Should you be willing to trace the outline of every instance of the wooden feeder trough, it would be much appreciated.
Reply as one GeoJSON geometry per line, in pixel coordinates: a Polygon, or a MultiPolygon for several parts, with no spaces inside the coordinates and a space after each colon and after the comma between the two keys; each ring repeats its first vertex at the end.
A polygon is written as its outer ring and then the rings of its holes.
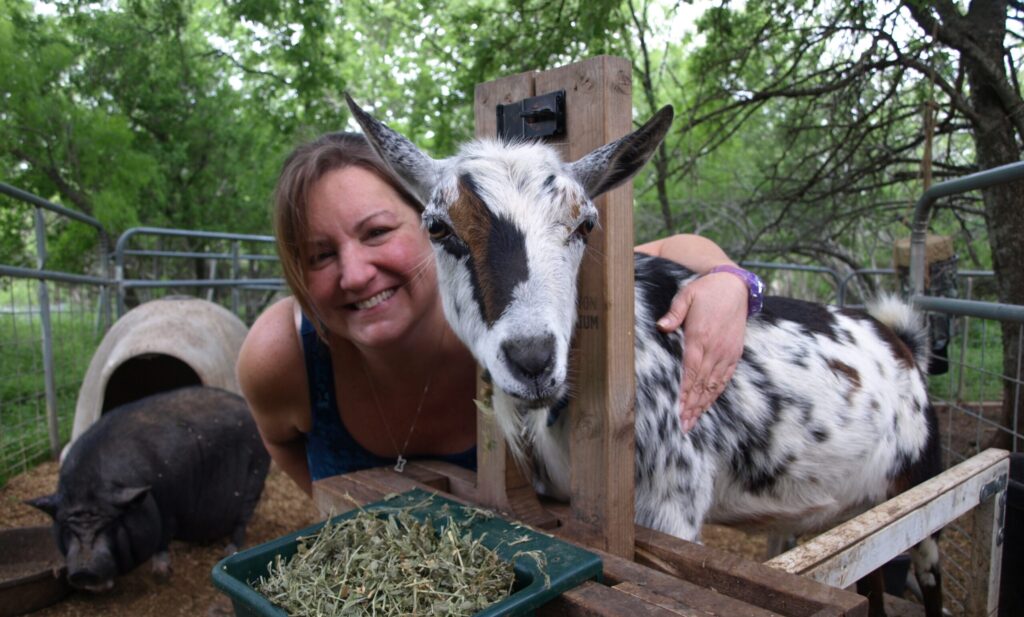
{"type": "Polygon", "coordinates": [[[64,599],[71,589],[66,580],[64,560],[54,541],[52,527],[48,525],[0,530],[0,617],[11,617],[35,611],[64,599]]]}

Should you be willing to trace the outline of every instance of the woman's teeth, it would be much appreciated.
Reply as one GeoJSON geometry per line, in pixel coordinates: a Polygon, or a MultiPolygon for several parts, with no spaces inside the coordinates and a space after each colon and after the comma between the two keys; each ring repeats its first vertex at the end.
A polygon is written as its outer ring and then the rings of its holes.
{"type": "Polygon", "coordinates": [[[368,299],[353,304],[359,310],[364,310],[369,309],[392,297],[395,293],[395,289],[390,289],[383,291],[368,299]]]}

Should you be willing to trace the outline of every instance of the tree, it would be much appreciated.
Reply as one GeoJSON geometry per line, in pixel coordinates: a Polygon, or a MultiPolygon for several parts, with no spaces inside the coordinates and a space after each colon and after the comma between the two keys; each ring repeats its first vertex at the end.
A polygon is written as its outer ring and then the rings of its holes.
{"type": "MultiPolygon", "coordinates": [[[[687,87],[682,129],[689,137],[689,151],[679,153],[678,175],[692,174],[695,162],[731,144],[736,135],[762,143],[750,198],[738,205],[749,221],[739,254],[750,251],[819,256],[857,265],[856,235],[847,232],[869,212],[879,228],[905,216],[921,188],[917,183],[923,141],[922,109],[935,109],[934,134],[941,151],[935,160],[936,177],[943,178],[1018,161],[1024,133],[1024,102],[1016,76],[1015,57],[1006,40],[1022,40],[1009,26],[1020,26],[1024,13],[1016,3],[975,0],[963,11],[951,0],[891,4],[784,2],[762,0],[747,2],[742,11],[721,7],[709,10],[699,22],[706,43],[689,58],[687,87]]],[[[982,192],[981,209],[970,195],[944,203],[966,228],[981,219],[987,229],[1000,302],[1024,305],[1024,193],[1019,185],[1005,185],[982,192]]],[[[1005,383],[1004,420],[1012,426],[1013,380],[1020,380],[1018,327],[1003,329],[1005,383]]],[[[1016,431],[1024,431],[1024,417],[1016,431]]]]}

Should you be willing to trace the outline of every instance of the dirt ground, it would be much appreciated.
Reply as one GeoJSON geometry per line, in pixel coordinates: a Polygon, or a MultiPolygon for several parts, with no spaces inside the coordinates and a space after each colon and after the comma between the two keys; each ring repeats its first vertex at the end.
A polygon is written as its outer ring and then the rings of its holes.
{"type": "MultiPolygon", "coordinates": [[[[69,617],[102,615],[112,617],[129,617],[215,616],[234,614],[226,597],[214,588],[210,580],[211,569],[223,557],[224,543],[202,546],[173,542],[170,548],[173,572],[171,579],[164,583],[152,574],[149,564],[144,564],[128,575],[118,578],[113,590],[105,595],[74,591],[63,601],[32,614],[39,617],[69,617]]],[[[309,525],[317,520],[317,513],[310,499],[295,486],[275,465],[269,474],[262,498],[248,529],[248,545],[256,545],[309,525]]],[[[0,490],[0,528],[51,524],[49,517],[41,512],[22,503],[23,499],[51,493],[57,488],[57,463],[46,463],[15,478],[0,490]]]]}

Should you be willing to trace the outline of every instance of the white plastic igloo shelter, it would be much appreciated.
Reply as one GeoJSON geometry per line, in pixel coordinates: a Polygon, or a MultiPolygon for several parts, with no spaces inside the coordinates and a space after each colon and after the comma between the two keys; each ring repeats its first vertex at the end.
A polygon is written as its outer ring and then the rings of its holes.
{"type": "Polygon", "coordinates": [[[171,296],[144,303],[132,309],[112,325],[93,356],[78,395],[71,439],[72,443],[108,410],[153,394],[189,385],[213,386],[239,393],[235,367],[241,345],[247,333],[246,325],[227,309],[206,300],[188,296],[171,296]]]}

